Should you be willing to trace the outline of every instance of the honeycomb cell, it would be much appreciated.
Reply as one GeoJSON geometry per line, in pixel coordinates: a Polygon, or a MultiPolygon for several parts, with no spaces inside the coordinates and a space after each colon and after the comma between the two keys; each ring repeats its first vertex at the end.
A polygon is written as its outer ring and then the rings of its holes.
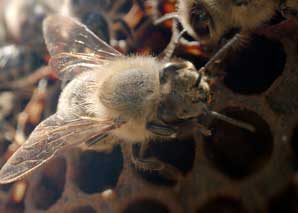
{"type": "Polygon", "coordinates": [[[290,213],[294,213],[298,212],[298,189],[297,185],[291,184],[290,183],[287,187],[271,199],[269,203],[269,213],[280,213],[285,212],[290,213]]]}
{"type": "Polygon", "coordinates": [[[115,187],[123,167],[123,160],[121,150],[119,146],[116,146],[111,153],[105,153],[101,152],[91,151],[82,152],[79,157],[78,161],[74,162],[74,175],[73,180],[76,185],[84,192],[90,194],[104,191],[104,190],[115,187]]]}
{"type": "Polygon", "coordinates": [[[96,210],[90,206],[79,206],[81,207],[76,207],[70,210],[66,211],[66,213],[96,213],[96,210]]]}
{"type": "Polygon", "coordinates": [[[159,201],[151,199],[143,199],[141,200],[137,200],[129,204],[128,205],[123,211],[123,213],[154,213],[168,213],[170,212],[168,208],[163,204],[159,201]]]}
{"type": "Polygon", "coordinates": [[[46,210],[48,209],[59,200],[64,190],[65,180],[66,166],[66,162],[64,158],[57,158],[55,159],[50,161],[42,171],[41,177],[40,178],[36,185],[31,188],[35,189],[33,190],[31,195],[33,204],[37,209],[46,210]]]}
{"type": "MultiPolygon", "coordinates": [[[[169,141],[152,141],[149,146],[145,153],[144,158],[149,157],[153,157],[158,159],[161,161],[171,165],[178,169],[182,174],[188,173],[193,167],[194,160],[195,154],[195,142],[193,138],[186,139],[173,139],[169,141]]],[[[146,171],[142,169],[136,169],[137,173],[142,177],[148,181],[155,184],[160,185],[165,185],[169,186],[174,185],[176,180],[170,180],[162,176],[163,175],[156,171],[146,171]]],[[[134,153],[135,157],[138,153],[139,147],[137,144],[134,148],[134,153]]]]}
{"type": "Polygon", "coordinates": [[[243,213],[247,212],[240,201],[234,198],[224,197],[218,197],[216,198],[211,200],[201,207],[195,212],[200,213],[219,213],[217,212],[226,213],[243,213]]]}
{"type": "Polygon", "coordinates": [[[267,39],[264,37],[259,36],[255,36],[251,41],[247,43],[245,47],[236,51],[230,58],[225,61],[224,66],[226,73],[224,80],[225,85],[233,91],[237,93],[249,95],[252,94],[258,94],[266,91],[279,76],[282,75],[286,61],[286,55],[283,48],[282,44],[280,42],[267,39]]]}
{"type": "Polygon", "coordinates": [[[243,178],[254,173],[255,173],[265,166],[271,155],[273,147],[273,143],[272,134],[268,125],[259,115],[254,112],[246,110],[242,110],[237,108],[228,108],[222,112],[222,113],[228,116],[248,123],[254,126],[256,130],[255,132],[251,132],[245,129],[240,128],[220,120],[215,119],[211,124],[212,136],[205,138],[207,143],[204,143],[204,152],[206,156],[217,169],[231,178],[243,178]]]}

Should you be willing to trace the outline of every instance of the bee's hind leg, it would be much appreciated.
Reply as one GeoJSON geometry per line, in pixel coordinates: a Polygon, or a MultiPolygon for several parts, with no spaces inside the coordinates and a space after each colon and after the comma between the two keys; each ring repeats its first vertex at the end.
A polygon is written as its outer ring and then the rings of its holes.
{"type": "Polygon", "coordinates": [[[158,136],[167,137],[175,137],[176,135],[176,129],[172,127],[165,124],[163,124],[159,122],[148,122],[146,126],[147,130],[154,134],[158,136]]]}
{"type": "MultiPolygon", "coordinates": [[[[134,153],[133,144],[131,147],[131,160],[136,169],[147,171],[152,171],[157,172],[163,177],[169,180],[178,182],[182,177],[183,176],[182,172],[173,166],[158,159],[154,157],[145,157],[146,150],[147,150],[150,144],[150,141],[146,141],[142,143],[137,153],[134,153]]],[[[176,135],[176,129],[172,127],[157,121],[155,121],[147,123],[146,127],[148,131],[155,135],[163,137],[175,137],[176,135]]]]}
{"type": "Polygon", "coordinates": [[[158,159],[154,157],[150,157],[146,158],[145,159],[144,154],[148,147],[150,142],[146,142],[142,143],[140,148],[136,156],[134,152],[133,147],[132,145],[130,154],[131,156],[131,161],[135,167],[136,168],[140,170],[158,172],[160,175],[168,180],[175,181],[175,182],[181,180],[183,176],[182,172],[173,166],[158,159]]]}
{"type": "Polygon", "coordinates": [[[196,123],[196,128],[205,136],[211,136],[212,135],[211,130],[210,130],[201,124],[200,123],[196,123]]]}
{"type": "Polygon", "coordinates": [[[108,153],[112,152],[112,151],[114,147],[114,143],[111,138],[108,137],[108,134],[104,133],[102,134],[101,134],[92,138],[79,146],[80,147],[82,151],[88,151],[90,150],[100,152],[104,152],[108,153]]]}
{"type": "Polygon", "coordinates": [[[101,141],[107,137],[109,135],[104,133],[102,134],[101,134],[85,142],[86,145],[88,146],[92,146],[99,142],[100,141],[101,141]]]}

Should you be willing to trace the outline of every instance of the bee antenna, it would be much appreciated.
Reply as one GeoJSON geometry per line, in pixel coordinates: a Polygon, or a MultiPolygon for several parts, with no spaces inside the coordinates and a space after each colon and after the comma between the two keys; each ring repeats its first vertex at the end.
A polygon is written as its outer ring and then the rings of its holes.
{"type": "Polygon", "coordinates": [[[164,53],[163,61],[169,61],[170,59],[173,55],[176,48],[179,43],[179,41],[183,35],[186,31],[185,29],[183,30],[177,35],[173,35],[173,39],[170,42],[166,49],[164,50],[165,54],[164,53]]]}
{"type": "MultiPolygon", "coordinates": [[[[173,19],[172,32],[172,36],[170,41],[166,48],[163,51],[159,56],[159,59],[160,57],[162,61],[167,62],[168,62],[173,55],[174,52],[179,42],[182,37],[186,32],[186,30],[185,29],[180,32],[178,32],[177,24],[178,25],[177,19],[173,19]]],[[[163,21],[170,19],[163,19],[164,17],[160,18],[164,20],[163,21]]],[[[171,15],[170,13],[169,15],[171,15]]]]}
{"type": "Polygon", "coordinates": [[[255,132],[255,127],[250,124],[237,120],[227,116],[214,111],[208,111],[208,114],[214,117],[215,118],[216,118],[231,124],[247,130],[251,132],[255,132]]]}
{"type": "Polygon", "coordinates": [[[168,20],[174,19],[175,20],[179,22],[180,22],[180,18],[178,14],[175,12],[171,13],[169,13],[164,15],[156,20],[154,23],[154,25],[158,25],[168,20]]]}

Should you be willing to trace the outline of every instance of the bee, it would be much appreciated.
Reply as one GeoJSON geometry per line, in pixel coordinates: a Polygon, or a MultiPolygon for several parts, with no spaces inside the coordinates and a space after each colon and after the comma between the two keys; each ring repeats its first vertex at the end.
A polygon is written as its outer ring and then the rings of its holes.
{"type": "Polygon", "coordinates": [[[195,38],[200,41],[200,43],[207,45],[212,45],[218,43],[221,38],[232,29],[238,29],[243,32],[252,31],[254,30],[263,23],[272,17],[279,6],[278,1],[270,0],[226,0],[222,1],[216,0],[194,0],[182,1],[178,1],[178,13],[181,18],[181,22],[186,30],[195,38]]]}
{"type": "MultiPolygon", "coordinates": [[[[8,160],[0,171],[0,184],[9,183],[19,179],[42,165],[63,151],[75,146],[106,146],[105,138],[113,138],[106,141],[112,146],[121,140],[131,144],[143,143],[157,137],[170,138],[176,135],[177,127],[170,124],[177,121],[192,119],[206,113],[218,115],[214,112],[207,110],[206,100],[209,94],[209,87],[205,76],[199,73],[191,63],[186,61],[174,62],[168,62],[149,56],[125,56],[100,39],[84,25],[72,18],[58,15],[54,15],[46,18],[43,24],[43,30],[45,41],[52,58],[49,64],[64,78],[71,80],[64,88],[59,99],[56,113],[47,118],[38,125],[25,142],[8,160]]],[[[230,119],[228,121],[248,129],[253,129],[250,125],[230,119]]],[[[161,167],[151,163],[150,169],[157,169],[161,167]]],[[[144,166],[146,161],[142,161],[141,166],[144,166]]],[[[226,117],[222,115],[218,117],[226,117]]]]}
{"type": "Polygon", "coordinates": [[[42,33],[42,22],[45,17],[49,14],[59,12],[59,6],[61,5],[60,1],[58,4],[56,0],[50,2],[42,0],[33,0],[23,1],[14,0],[10,1],[4,1],[3,16],[5,26],[7,30],[7,36],[10,40],[12,39],[17,43],[25,45],[30,48],[40,52],[46,51],[43,40],[42,33]]]}
{"type": "Polygon", "coordinates": [[[0,83],[1,81],[0,90],[2,90],[10,86],[12,82],[19,80],[31,74],[35,70],[39,68],[44,63],[42,59],[36,52],[29,49],[24,46],[20,45],[7,45],[0,48],[0,83]]]}
{"type": "Polygon", "coordinates": [[[251,36],[256,30],[262,28],[278,11],[286,18],[297,18],[298,14],[298,0],[178,0],[177,5],[177,12],[167,15],[161,19],[175,18],[179,20],[185,30],[203,46],[208,50],[211,50],[211,58],[206,65],[205,69],[217,62],[222,61],[230,53],[246,45],[250,40],[251,36]]]}

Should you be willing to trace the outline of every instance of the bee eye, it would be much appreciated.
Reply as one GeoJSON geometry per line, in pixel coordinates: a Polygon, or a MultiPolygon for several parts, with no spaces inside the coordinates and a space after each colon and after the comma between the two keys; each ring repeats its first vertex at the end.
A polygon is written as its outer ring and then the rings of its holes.
{"type": "Polygon", "coordinates": [[[203,7],[196,5],[195,7],[194,5],[191,11],[191,21],[194,22],[203,22],[208,20],[209,19],[209,15],[205,9],[203,7]]]}
{"type": "Polygon", "coordinates": [[[163,72],[174,72],[181,69],[185,67],[186,66],[182,63],[174,63],[168,62],[170,63],[166,63],[166,64],[163,68],[163,72]]]}
{"type": "Polygon", "coordinates": [[[209,17],[206,11],[202,10],[200,11],[199,12],[198,17],[198,21],[205,21],[209,19],[209,17]]]}
{"type": "Polygon", "coordinates": [[[185,64],[181,63],[176,63],[168,62],[170,63],[166,63],[164,67],[160,70],[160,81],[161,83],[165,83],[167,81],[169,77],[174,75],[176,72],[177,71],[182,69],[185,68],[185,64]]]}
{"type": "Polygon", "coordinates": [[[205,8],[200,5],[194,5],[192,9],[191,8],[190,19],[190,23],[192,26],[194,30],[198,35],[199,36],[209,36],[210,32],[209,26],[211,19],[211,18],[208,12],[205,8]]]}

